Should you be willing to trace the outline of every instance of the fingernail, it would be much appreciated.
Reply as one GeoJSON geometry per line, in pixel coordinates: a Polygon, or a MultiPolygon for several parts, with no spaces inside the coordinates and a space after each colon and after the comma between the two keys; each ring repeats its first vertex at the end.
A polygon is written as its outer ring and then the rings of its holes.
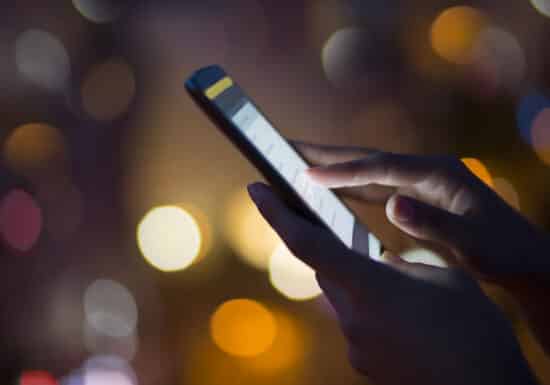
{"type": "Polygon", "coordinates": [[[324,167],[320,166],[321,167],[312,167],[304,171],[304,175],[311,181],[315,183],[320,185],[324,185],[321,178],[319,178],[319,174],[323,171],[324,167]]]}
{"type": "Polygon", "coordinates": [[[414,221],[415,213],[415,208],[412,202],[407,198],[401,196],[396,198],[393,209],[392,216],[396,219],[401,222],[407,222],[409,223],[414,221]]]}

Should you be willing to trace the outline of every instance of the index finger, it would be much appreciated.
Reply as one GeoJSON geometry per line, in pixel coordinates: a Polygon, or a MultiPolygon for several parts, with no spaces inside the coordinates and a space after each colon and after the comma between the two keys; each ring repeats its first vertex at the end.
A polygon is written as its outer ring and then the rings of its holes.
{"type": "Polygon", "coordinates": [[[317,144],[310,143],[299,141],[290,141],[294,146],[309,163],[313,165],[330,165],[330,164],[346,162],[352,160],[362,158],[371,153],[376,152],[376,150],[359,147],[337,146],[317,144]]]}
{"type": "Polygon", "coordinates": [[[400,187],[415,184],[423,181],[431,176],[438,170],[440,166],[436,160],[430,157],[422,156],[378,152],[360,159],[324,166],[311,168],[307,172],[314,180],[327,187],[333,188],[352,187],[374,184],[392,187],[400,187]]]}

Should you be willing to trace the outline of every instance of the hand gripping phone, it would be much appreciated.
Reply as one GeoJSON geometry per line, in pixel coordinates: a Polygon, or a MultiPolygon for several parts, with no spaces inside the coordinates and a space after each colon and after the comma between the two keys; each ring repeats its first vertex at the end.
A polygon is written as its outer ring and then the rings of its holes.
{"type": "Polygon", "coordinates": [[[348,247],[371,258],[379,260],[383,249],[380,241],[359,222],[350,210],[334,192],[311,181],[303,172],[309,167],[306,162],[287,140],[279,133],[261,111],[226,72],[218,66],[209,66],[198,70],[186,81],[185,86],[192,98],[217,126],[261,173],[280,197],[296,212],[317,224],[328,229],[348,247]]]}

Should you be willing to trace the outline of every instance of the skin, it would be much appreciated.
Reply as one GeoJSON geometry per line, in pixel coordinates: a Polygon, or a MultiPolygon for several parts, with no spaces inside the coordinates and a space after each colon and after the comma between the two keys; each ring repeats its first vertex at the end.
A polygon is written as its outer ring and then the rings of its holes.
{"type": "Polygon", "coordinates": [[[419,264],[408,263],[396,256],[386,254],[387,263],[378,263],[347,248],[330,232],[304,219],[292,211],[265,185],[258,183],[249,186],[249,192],[259,210],[295,255],[316,270],[320,285],[336,310],[342,330],[348,341],[350,363],[359,371],[367,375],[377,384],[469,384],[531,384],[535,383],[508,322],[497,308],[482,292],[473,277],[483,278],[510,288],[524,287],[516,283],[534,277],[543,280],[546,263],[533,252],[540,252],[547,242],[543,233],[533,227],[474,176],[459,161],[448,158],[423,157],[383,153],[364,149],[320,146],[301,143],[294,144],[310,163],[317,166],[308,171],[311,178],[324,186],[341,189],[347,194],[367,201],[384,202],[389,220],[405,233],[427,244],[443,250],[454,262],[451,268],[445,269],[419,264]],[[383,192],[373,185],[387,187],[383,192]]]}

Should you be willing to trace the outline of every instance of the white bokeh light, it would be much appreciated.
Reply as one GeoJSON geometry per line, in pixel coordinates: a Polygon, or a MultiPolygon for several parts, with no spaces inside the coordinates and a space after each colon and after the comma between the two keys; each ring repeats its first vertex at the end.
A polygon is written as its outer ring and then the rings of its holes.
{"type": "Polygon", "coordinates": [[[314,270],[301,261],[292,254],[285,245],[281,243],[275,250],[270,258],[269,265],[269,271],[270,281],[275,288],[286,297],[293,300],[306,300],[314,298],[320,295],[322,291],[317,282],[314,270]]]}
{"type": "Polygon", "coordinates": [[[137,381],[135,373],[127,361],[117,356],[111,355],[103,355],[99,356],[95,356],[86,361],[82,369],[82,385],[137,385],[137,381]]]}
{"type": "Polygon", "coordinates": [[[360,87],[366,77],[366,70],[365,60],[370,43],[370,39],[366,29],[359,27],[347,27],[334,32],[327,41],[324,46],[322,52],[322,63],[325,74],[327,78],[335,87],[344,89],[360,87]]]}
{"type": "Polygon", "coordinates": [[[187,211],[177,206],[164,206],[151,209],[144,217],[138,225],[137,234],[138,245],[144,257],[151,265],[164,272],[178,271],[189,267],[199,257],[203,242],[200,228],[195,218],[187,211]]]}
{"type": "Polygon", "coordinates": [[[20,74],[29,81],[44,88],[55,91],[63,89],[67,84],[70,74],[70,62],[68,54],[63,44],[54,36],[48,32],[36,29],[30,29],[18,36],[15,45],[15,57],[17,69],[20,74]]]}
{"type": "Polygon", "coordinates": [[[550,0],[530,0],[531,3],[533,7],[543,15],[549,17],[550,17],[550,0]]]}
{"type": "Polygon", "coordinates": [[[92,283],[86,290],[84,297],[84,306],[86,322],[96,333],[111,337],[124,337],[132,335],[136,329],[138,317],[138,312],[136,303],[133,296],[128,289],[119,283],[111,280],[103,279],[99,279],[92,283]]]}
{"type": "Polygon", "coordinates": [[[74,6],[81,15],[88,20],[97,23],[107,23],[116,20],[120,15],[126,6],[125,1],[116,0],[72,0],[74,6]]]}
{"type": "Polygon", "coordinates": [[[511,91],[518,89],[525,76],[527,65],[524,51],[518,40],[514,35],[507,31],[496,27],[490,27],[481,32],[473,49],[473,63],[480,73],[493,87],[506,89],[511,91]]]}

